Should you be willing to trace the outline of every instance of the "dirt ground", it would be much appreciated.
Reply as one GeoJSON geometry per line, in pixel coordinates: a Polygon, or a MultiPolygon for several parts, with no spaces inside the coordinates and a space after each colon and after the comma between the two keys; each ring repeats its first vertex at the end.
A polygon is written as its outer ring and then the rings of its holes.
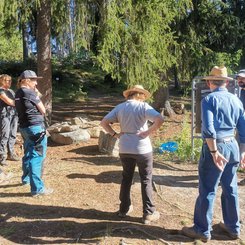
{"type": "MultiPolygon", "coordinates": [[[[156,206],[161,215],[160,220],[152,225],[145,225],[141,223],[142,209],[140,185],[138,173],[136,171],[132,191],[132,199],[134,207],[134,211],[131,216],[122,220],[115,215],[119,205],[118,197],[121,177],[121,167],[119,159],[98,152],[98,139],[91,139],[89,142],[63,146],[49,142],[48,151],[43,178],[47,187],[55,188],[52,195],[35,198],[31,197],[29,187],[21,185],[20,179],[21,175],[21,161],[11,163],[4,170],[13,172],[14,176],[11,181],[0,185],[0,244],[68,244],[72,243],[85,244],[118,245],[137,244],[141,245],[160,244],[203,244],[199,241],[195,241],[182,235],[181,230],[184,225],[192,225],[194,203],[197,196],[198,180],[197,164],[179,163],[172,161],[165,161],[160,157],[155,157],[154,166],[154,198],[156,206]]],[[[54,104],[54,121],[67,120],[71,117],[87,115],[90,119],[99,120],[116,104],[122,99],[120,98],[116,100],[112,97],[102,97],[98,98],[92,98],[85,102],[69,104],[54,104]]],[[[222,219],[220,203],[220,189],[216,201],[213,228],[213,239],[207,244],[245,244],[245,237],[244,224],[242,224],[242,240],[231,241],[219,228],[218,224],[222,219]]],[[[166,118],[163,137],[169,138],[172,134],[181,130],[182,115],[172,119],[166,118]]],[[[239,188],[240,199],[241,221],[245,222],[245,185],[239,188]]],[[[16,147],[17,153],[21,155],[21,142],[17,142],[16,147]]],[[[239,180],[244,179],[245,175],[239,172],[239,180]]],[[[160,137],[158,132],[154,137],[160,137]]]]}

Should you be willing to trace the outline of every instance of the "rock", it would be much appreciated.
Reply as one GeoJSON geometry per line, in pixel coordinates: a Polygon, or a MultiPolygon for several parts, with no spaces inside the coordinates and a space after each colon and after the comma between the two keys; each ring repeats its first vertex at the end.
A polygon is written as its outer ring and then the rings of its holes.
{"type": "Polygon", "coordinates": [[[90,134],[90,137],[93,138],[99,138],[100,134],[100,131],[104,130],[101,128],[103,127],[96,126],[98,127],[89,128],[87,129],[89,134],[90,134]]]}
{"type": "Polygon", "coordinates": [[[100,131],[99,141],[98,143],[99,147],[99,151],[105,153],[106,153],[115,157],[118,157],[119,155],[119,145],[118,147],[119,140],[117,138],[113,137],[109,134],[104,132],[105,131],[100,131]]]}
{"type": "Polygon", "coordinates": [[[74,125],[83,125],[87,123],[88,121],[88,120],[81,117],[76,117],[71,119],[71,124],[74,125]]]}
{"type": "Polygon", "coordinates": [[[50,137],[51,137],[52,141],[56,142],[57,143],[67,145],[83,141],[84,142],[88,141],[90,138],[90,136],[87,130],[80,129],[75,131],[70,132],[58,133],[52,133],[50,137]]]}

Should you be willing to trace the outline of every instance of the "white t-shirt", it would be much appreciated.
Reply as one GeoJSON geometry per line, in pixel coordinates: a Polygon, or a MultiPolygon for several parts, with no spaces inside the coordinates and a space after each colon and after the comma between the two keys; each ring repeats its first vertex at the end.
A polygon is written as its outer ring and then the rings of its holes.
{"type": "Polygon", "coordinates": [[[149,136],[144,139],[135,134],[140,131],[144,131],[148,129],[147,121],[154,121],[155,117],[161,115],[155,109],[151,107],[148,103],[135,100],[127,100],[127,101],[118,105],[110,112],[104,118],[113,123],[118,122],[120,123],[121,130],[124,134],[120,137],[119,144],[119,153],[138,154],[144,154],[152,152],[152,147],[149,136]]]}

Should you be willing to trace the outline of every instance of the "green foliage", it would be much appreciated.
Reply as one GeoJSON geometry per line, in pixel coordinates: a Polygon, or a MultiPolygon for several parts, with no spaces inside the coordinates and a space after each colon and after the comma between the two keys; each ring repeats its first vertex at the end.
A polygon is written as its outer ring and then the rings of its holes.
{"type": "Polygon", "coordinates": [[[104,92],[108,87],[103,88],[103,82],[105,74],[100,68],[93,64],[93,62],[89,59],[82,59],[78,57],[71,55],[69,60],[69,57],[59,60],[53,60],[53,101],[61,101],[65,102],[66,101],[71,102],[83,100],[87,97],[87,93],[94,88],[100,88],[100,92],[104,92]],[[71,58],[71,61],[69,65],[67,64],[71,58]]]}
{"type": "Polygon", "coordinates": [[[193,77],[208,74],[212,66],[217,65],[225,65],[231,74],[238,70],[241,64],[242,53],[244,42],[244,17],[242,20],[241,12],[244,7],[244,3],[237,4],[236,6],[230,1],[225,2],[223,1],[211,1],[205,0],[203,1],[193,1],[193,9],[188,15],[180,17],[176,22],[176,24],[172,29],[176,30],[178,46],[176,46],[176,54],[178,61],[177,66],[179,71],[178,76],[180,81],[184,80],[191,81],[193,77]]]}
{"type": "Polygon", "coordinates": [[[0,26],[0,37],[1,35],[0,42],[0,61],[19,61],[22,59],[23,55],[23,50],[21,38],[21,35],[15,32],[14,32],[10,38],[4,36],[3,31],[1,31],[1,23],[0,26]]]}
{"type": "Polygon", "coordinates": [[[187,120],[185,119],[182,124],[182,129],[180,135],[176,136],[175,139],[175,140],[178,144],[178,149],[176,152],[176,154],[179,160],[186,161],[191,161],[192,159],[192,153],[193,155],[194,161],[198,161],[200,154],[202,144],[202,140],[200,139],[195,139],[194,145],[194,149],[192,151],[191,138],[191,127],[187,120]]]}
{"type": "Polygon", "coordinates": [[[175,17],[183,7],[185,2],[186,3],[191,1],[178,1],[178,5],[175,1],[164,1],[160,0],[146,1],[135,1],[129,0],[121,1],[117,0],[109,3],[104,11],[103,21],[101,27],[103,34],[97,59],[102,68],[120,81],[125,81],[129,86],[138,83],[142,84],[152,92],[156,90],[160,84],[160,77],[161,73],[166,73],[169,68],[176,62],[176,58],[173,53],[173,48],[175,45],[174,34],[171,29],[170,26],[175,17]]]}
{"type": "MultiPolygon", "coordinates": [[[[153,144],[155,149],[157,154],[158,152],[158,156],[167,160],[173,160],[182,162],[189,162],[193,160],[194,162],[198,162],[200,155],[203,140],[198,138],[194,139],[194,149],[192,149],[191,132],[191,126],[189,122],[188,121],[187,117],[185,117],[182,123],[181,130],[181,132],[175,135],[172,135],[172,138],[168,140],[165,140],[165,142],[169,141],[173,141],[177,143],[178,147],[177,151],[172,152],[164,151],[163,153],[159,154],[159,150],[158,149],[162,143],[164,143],[160,137],[159,138],[155,138],[153,144]]],[[[164,134],[164,130],[160,133],[164,134]]]]}

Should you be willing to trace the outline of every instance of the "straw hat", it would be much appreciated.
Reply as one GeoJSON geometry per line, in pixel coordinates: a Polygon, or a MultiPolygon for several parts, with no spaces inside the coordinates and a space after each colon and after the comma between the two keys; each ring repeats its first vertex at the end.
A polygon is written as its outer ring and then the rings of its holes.
{"type": "Polygon", "coordinates": [[[136,92],[143,93],[145,95],[146,101],[149,97],[150,98],[151,95],[149,91],[145,90],[142,85],[134,85],[134,86],[124,91],[123,90],[123,95],[126,99],[132,92],[136,92]]]}
{"type": "Polygon", "coordinates": [[[208,80],[233,80],[233,78],[229,77],[228,78],[227,72],[227,68],[223,66],[219,67],[218,66],[214,66],[211,71],[209,75],[209,76],[204,77],[201,79],[208,80]]]}

